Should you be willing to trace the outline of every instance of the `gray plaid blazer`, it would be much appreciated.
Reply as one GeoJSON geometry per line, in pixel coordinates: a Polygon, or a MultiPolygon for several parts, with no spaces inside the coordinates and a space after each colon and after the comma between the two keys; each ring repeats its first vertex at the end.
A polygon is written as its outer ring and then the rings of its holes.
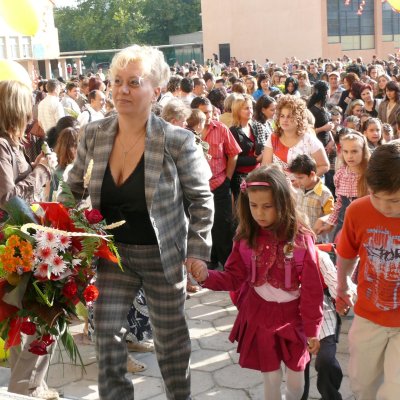
{"type": "MultiPolygon", "coordinates": [[[[151,114],[147,123],[144,155],[145,169],[145,194],[148,212],[158,241],[161,259],[166,278],[171,284],[181,281],[184,273],[182,265],[186,257],[209,260],[211,248],[211,232],[214,210],[212,194],[209,187],[210,169],[204,156],[196,147],[193,134],[186,130],[174,126],[151,114]],[[188,200],[190,218],[186,218],[183,205],[183,194],[188,200]]],[[[94,208],[100,209],[101,190],[103,179],[118,128],[117,115],[88,124],[85,128],[78,147],[77,157],[68,176],[68,182],[76,199],[81,199],[85,194],[89,194],[94,208]],[[88,190],[89,193],[84,193],[83,178],[91,159],[94,159],[94,166],[88,190]]]]}

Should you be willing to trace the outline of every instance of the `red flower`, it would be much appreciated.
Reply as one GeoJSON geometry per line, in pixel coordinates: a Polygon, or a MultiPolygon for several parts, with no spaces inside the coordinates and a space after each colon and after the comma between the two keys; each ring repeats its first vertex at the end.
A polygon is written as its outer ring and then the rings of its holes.
{"type": "Polygon", "coordinates": [[[103,216],[101,214],[99,210],[95,209],[90,210],[90,211],[86,209],[84,212],[86,218],[90,224],[94,224],[98,223],[103,220],[103,216]]]}
{"type": "Polygon", "coordinates": [[[92,285],[88,285],[84,291],[83,295],[86,302],[86,303],[94,301],[98,298],[99,292],[99,291],[96,286],[92,285]]]}
{"type": "Polygon", "coordinates": [[[43,341],[35,340],[30,344],[29,350],[28,351],[36,355],[43,355],[48,354],[46,347],[47,347],[45,343],[43,341]]]}
{"type": "Polygon", "coordinates": [[[21,325],[21,332],[27,335],[31,335],[35,334],[36,330],[36,325],[32,322],[28,321],[24,321],[21,325]]]}
{"type": "Polygon", "coordinates": [[[65,284],[62,290],[63,295],[68,299],[73,300],[76,296],[78,289],[77,285],[75,281],[75,280],[72,279],[65,283],[65,284]]]}
{"type": "Polygon", "coordinates": [[[51,345],[51,344],[55,342],[55,341],[50,334],[44,334],[42,337],[42,341],[46,346],[46,347],[51,345]]]}

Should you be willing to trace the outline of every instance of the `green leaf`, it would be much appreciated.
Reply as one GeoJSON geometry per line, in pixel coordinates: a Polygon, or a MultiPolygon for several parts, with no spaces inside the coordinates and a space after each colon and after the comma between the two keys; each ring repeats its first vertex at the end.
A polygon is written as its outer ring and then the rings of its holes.
{"type": "Polygon", "coordinates": [[[62,199],[62,203],[65,207],[70,208],[75,208],[77,204],[77,203],[74,196],[68,183],[61,179],[60,183],[61,191],[60,195],[62,199]]]}
{"type": "Polygon", "coordinates": [[[60,335],[61,340],[64,347],[69,357],[74,364],[77,364],[77,360],[79,360],[79,362],[84,372],[86,372],[81,355],[80,354],[78,347],[75,342],[68,328],[66,329],[65,329],[62,335],[60,335]]]}

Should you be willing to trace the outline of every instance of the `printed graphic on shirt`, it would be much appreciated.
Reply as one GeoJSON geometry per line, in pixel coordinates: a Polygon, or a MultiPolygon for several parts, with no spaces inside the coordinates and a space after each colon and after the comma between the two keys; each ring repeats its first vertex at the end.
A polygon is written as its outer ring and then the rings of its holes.
{"type": "Polygon", "coordinates": [[[378,308],[384,311],[396,310],[400,305],[400,236],[392,236],[390,232],[382,226],[374,229],[368,229],[367,233],[369,237],[368,241],[364,244],[367,254],[367,261],[364,272],[364,280],[368,287],[366,293],[366,297],[378,308]]]}

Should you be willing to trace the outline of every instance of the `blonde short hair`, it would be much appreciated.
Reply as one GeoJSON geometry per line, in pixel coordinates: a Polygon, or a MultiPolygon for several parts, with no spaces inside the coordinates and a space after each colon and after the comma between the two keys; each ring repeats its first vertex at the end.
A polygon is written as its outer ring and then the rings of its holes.
{"type": "Polygon", "coordinates": [[[113,57],[110,69],[110,73],[112,78],[114,77],[117,71],[126,68],[128,64],[132,62],[141,64],[143,69],[144,74],[150,81],[153,87],[164,87],[168,83],[170,75],[170,70],[168,65],[165,61],[163,53],[154,47],[146,46],[133,45],[122,50],[113,57]]]}
{"type": "Polygon", "coordinates": [[[173,98],[162,108],[161,118],[170,123],[174,120],[179,121],[185,121],[189,117],[191,113],[191,109],[183,103],[183,101],[177,98],[173,98]]]}
{"type": "Polygon", "coordinates": [[[243,97],[235,100],[232,104],[232,116],[233,126],[239,126],[241,125],[240,112],[242,109],[246,104],[251,104],[249,105],[253,106],[253,102],[251,96],[247,95],[243,95],[243,97]]]}
{"type": "Polygon", "coordinates": [[[0,132],[7,135],[14,143],[18,143],[23,138],[27,123],[32,119],[32,92],[26,85],[18,81],[9,80],[11,81],[0,81],[0,132]]]}

